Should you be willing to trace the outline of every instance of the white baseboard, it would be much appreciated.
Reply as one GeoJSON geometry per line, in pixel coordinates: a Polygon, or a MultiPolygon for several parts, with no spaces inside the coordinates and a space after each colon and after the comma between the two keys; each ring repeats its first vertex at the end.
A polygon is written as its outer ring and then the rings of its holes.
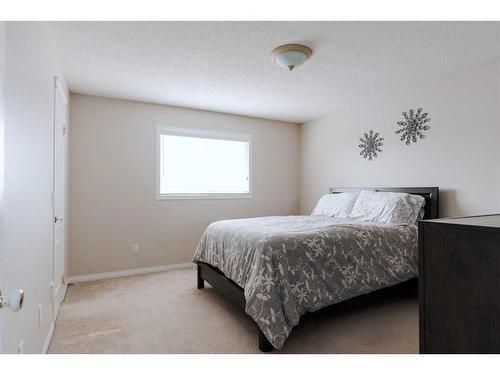
{"type": "Polygon", "coordinates": [[[52,338],[54,331],[55,325],[53,321],[45,340],[42,350],[41,354],[47,354],[52,338]]]}
{"type": "Polygon", "coordinates": [[[54,320],[57,319],[58,313],[66,294],[67,290],[67,285],[65,282],[61,282],[58,286],[55,293],[54,298],[54,312],[55,316],[54,320]]]}
{"type": "Polygon", "coordinates": [[[178,269],[182,269],[187,268],[194,267],[194,263],[180,263],[178,264],[166,265],[132,269],[125,270],[121,271],[107,272],[101,273],[72,276],[66,278],[66,283],[68,284],[98,280],[115,278],[160,272],[178,269]]]}
{"type": "Polygon", "coordinates": [[[55,323],[62,303],[65,297],[67,290],[67,283],[60,283],[54,296],[55,310],[54,320],[51,324],[51,326],[45,340],[42,350],[41,354],[47,354],[48,352],[53,335],[55,327],[55,323]]]}

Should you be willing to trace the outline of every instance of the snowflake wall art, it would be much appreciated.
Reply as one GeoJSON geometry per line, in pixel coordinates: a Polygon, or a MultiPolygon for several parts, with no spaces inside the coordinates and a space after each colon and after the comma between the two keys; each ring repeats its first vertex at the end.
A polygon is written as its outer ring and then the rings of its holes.
{"type": "Polygon", "coordinates": [[[430,121],[430,117],[427,117],[429,113],[422,113],[422,108],[418,108],[415,112],[412,108],[407,112],[403,112],[402,115],[405,121],[398,121],[397,124],[402,127],[396,131],[395,134],[401,134],[400,140],[402,141],[406,140],[405,144],[409,145],[411,142],[417,142],[417,138],[424,138],[425,136],[422,132],[430,129],[430,126],[425,124],[430,121]]]}
{"type": "Polygon", "coordinates": [[[384,138],[379,137],[379,133],[374,133],[372,129],[369,132],[364,134],[364,138],[359,138],[360,142],[359,146],[361,149],[360,155],[367,159],[368,156],[368,160],[372,160],[373,157],[377,157],[377,152],[382,152],[381,145],[382,147],[384,138]]]}

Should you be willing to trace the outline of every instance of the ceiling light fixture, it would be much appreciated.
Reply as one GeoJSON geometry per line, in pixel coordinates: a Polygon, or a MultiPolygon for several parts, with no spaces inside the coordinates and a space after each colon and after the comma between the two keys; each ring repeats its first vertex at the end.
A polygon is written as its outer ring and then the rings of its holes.
{"type": "Polygon", "coordinates": [[[300,65],[308,59],[312,54],[312,50],[308,47],[303,45],[297,44],[288,44],[277,47],[271,53],[271,57],[277,65],[286,69],[291,70],[300,65]]]}

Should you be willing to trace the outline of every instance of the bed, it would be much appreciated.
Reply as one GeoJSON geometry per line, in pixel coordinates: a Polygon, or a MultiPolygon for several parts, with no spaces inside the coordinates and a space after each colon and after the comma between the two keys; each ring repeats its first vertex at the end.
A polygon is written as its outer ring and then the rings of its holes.
{"type": "MultiPolygon", "coordinates": [[[[298,324],[302,315],[406,282],[416,278],[418,271],[417,246],[418,238],[416,225],[401,225],[370,222],[327,216],[278,216],[270,217],[218,221],[210,225],[202,236],[193,260],[197,265],[197,287],[202,290],[205,280],[224,296],[238,305],[257,323],[259,349],[264,352],[282,348],[293,327],[298,324]]],[[[330,194],[335,194],[365,190],[384,192],[406,193],[423,197],[426,201],[422,211],[423,219],[438,218],[438,187],[423,188],[366,188],[330,189],[330,194]]]]}

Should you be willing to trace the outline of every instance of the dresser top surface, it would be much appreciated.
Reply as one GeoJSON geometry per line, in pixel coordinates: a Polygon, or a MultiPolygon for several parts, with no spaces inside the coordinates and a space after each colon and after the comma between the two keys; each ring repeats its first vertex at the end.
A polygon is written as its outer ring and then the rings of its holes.
{"type": "Polygon", "coordinates": [[[445,218],[441,219],[425,220],[426,222],[449,224],[467,225],[474,226],[489,227],[496,228],[500,228],[500,214],[495,214],[493,215],[488,215],[474,216],[454,218],[445,218]]]}

